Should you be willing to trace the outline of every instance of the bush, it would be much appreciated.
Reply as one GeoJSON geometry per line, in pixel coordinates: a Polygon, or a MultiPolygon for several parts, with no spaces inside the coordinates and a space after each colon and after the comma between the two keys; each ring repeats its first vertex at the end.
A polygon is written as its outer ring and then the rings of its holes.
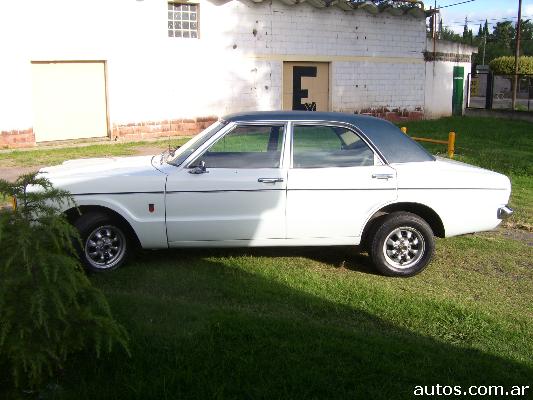
{"type": "Polygon", "coordinates": [[[0,211],[0,365],[9,367],[11,374],[7,379],[14,385],[36,388],[60,370],[70,354],[92,347],[98,357],[102,350],[111,351],[113,343],[117,343],[127,351],[127,334],[123,327],[113,320],[108,304],[102,292],[93,287],[80,266],[73,244],[78,236],[76,231],[58,210],[59,205],[72,199],[67,192],[55,189],[47,179],[30,174],[21,177],[13,184],[0,179],[0,196],[16,196],[18,205],[16,210],[4,207],[0,211]]]}
{"type": "MultiPolygon", "coordinates": [[[[492,72],[496,74],[503,75],[511,75],[515,73],[515,58],[511,56],[504,56],[502,57],[496,58],[489,63],[490,68],[492,72]]],[[[519,67],[518,74],[533,74],[533,56],[520,56],[519,59],[519,67]]]]}

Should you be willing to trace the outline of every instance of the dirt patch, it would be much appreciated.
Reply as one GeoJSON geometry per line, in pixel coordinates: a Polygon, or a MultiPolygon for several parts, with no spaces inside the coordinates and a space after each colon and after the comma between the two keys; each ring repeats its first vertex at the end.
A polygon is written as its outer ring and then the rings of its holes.
{"type": "Polygon", "coordinates": [[[501,235],[511,239],[520,241],[524,243],[529,246],[533,246],[533,232],[525,231],[526,230],[512,229],[508,229],[502,228],[501,233],[501,235]]]}
{"type": "Polygon", "coordinates": [[[519,241],[522,243],[533,247],[533,232],[525,230],[519,229],[512,229],[508,227],[502,226],[504,227],[499,226],[496,230],[492,231],[479,233],[479,235],[492,237],[497,236],[504,237],[508,239],[519,241]]]}
{"type": "Polygon", "coordinates": [[[39,166],[21,167],[0,167],[0,179],[4,179],[11,182],[15,181],[18,176],[29,173],[34,172],[45,166],[40,165],[39,166]]]}
{"type": "Polygon", "coordinates": [[[162,143],[158,146],[151,145],[149,146],[140,146],[135,149],[136,152],[135,155],[153,155],[162,153],[164,150],[168,149],[168,144],[164,143],[162,143]]]}

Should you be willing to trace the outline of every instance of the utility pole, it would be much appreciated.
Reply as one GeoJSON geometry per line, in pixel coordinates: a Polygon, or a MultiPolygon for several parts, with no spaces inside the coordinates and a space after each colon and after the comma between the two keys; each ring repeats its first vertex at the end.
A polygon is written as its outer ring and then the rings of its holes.
{"type": "Polygon", "coordinates": [[[437,32],[436,34],[437,26],[437,20],[436,22],[437,16],[437,0],[434,1],[434,6],[432,22],[433,40],[433,58],[435,61],[436,43],[436,38],[437,32]]]}
{"type": "Polygon", "coordinates": [[[519,0],[518,16],[516,36],[515,57],[515,69],[514,82],[512,96],[512,110],[515,110],[517,96],[518,84],[518,77],[520,49],[521,27],[521,12],[522,0],[519,0]]]}
{"type": "Polygon", "coordinates": [[[486,33],[484,30],[483,35],[483,48],[482,61],[482,65],[485,65],[485,57],[486,41],[486,33]]]}

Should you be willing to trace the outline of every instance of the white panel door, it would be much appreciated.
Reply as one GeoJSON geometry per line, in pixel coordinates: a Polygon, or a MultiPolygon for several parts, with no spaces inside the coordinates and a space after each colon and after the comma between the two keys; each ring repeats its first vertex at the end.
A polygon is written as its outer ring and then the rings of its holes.
{"type": "Polygon", "coordinates": [[[105,74],[105,67],[104,62],[57,62],[43,63],[32,63],[34,128],[36,142],[99,137],[106,137],[108,133],[106,105],[105,74]]]}
{"type": "Polygon", "coordinates": [[[258,244],[267,239],[285,239],[286,170],[281,167],[281,157],[285,130],[283,126],[237,126],[222,137],[202,155],[185,168],[177,168],[169,173],[166,189],[167,233],[170,246],[186,245],[191,242],[240,241],[245,245],[252,243],[258,244]],[[205,172],[199,169],[200,162],[205,162],[205,172]]]}
{"type": "Polygon", "coordinates": [[[292,166],[288,171],[287,196],[287,239],[337,238],[336,244],[352,244],[357,243],[366,220],[373,212],[397,198],[397,183],[395,170],[387,165],[382,165],[368,145],[355,133],[343,127],[327,126],[320,127],[295,124],[293,130],[292,155],[292,166]]]}

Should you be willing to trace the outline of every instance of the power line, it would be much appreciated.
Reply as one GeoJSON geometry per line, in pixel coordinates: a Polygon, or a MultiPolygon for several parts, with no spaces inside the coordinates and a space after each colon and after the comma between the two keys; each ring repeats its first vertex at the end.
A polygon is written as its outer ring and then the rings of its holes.
{"type": "MultiPolygon", "coordinates": [[[[470,20],[467,22],[476,22],[495,21],[500,21],[503,19],[517,19],[517,17],[515,16],[507,16],[509,17],[491,18],[486,18],[474,20],[470,20]]],[[[464,21],[452,21],[451,24],[459,24],[463,25],[464,23],[464,21]]],[[[524,19],[524,17],[533,17],[533,15],[524,15],[523,14],[522,19],[524,19]]]]}
{"type": "MultiPolygon", "coordinates": [[[[486,20],[488,25],[495,25],[500,22],[512,22],[512,20],[516,20],[518,18],[510,16],[508,17],[496,18],[490,19],[470,20],[468,20],[468,23],[473,23],[476,25],[479,23],[484,23],[485,21],[486,20]],[[489,21],[497,21],[495,22],[488,22],[489,21]]],[[[459,27],[464,26],[464,21],[460,22],[459,21],[455,21],[453,22],[442,26],[449,27],[459,27]]],[[[523,17],[522,15],[522,20],[529,17],[533,18],[533,15],[524,15],[523,17]]]]}
{"type": "Polygon", "coordinates": [[[469,3],[476,1],[477,0],[467,0],[465,1],[464,1],[448,5],[442,6],[437,7],[437,9],[446,8],[458,5],[469,3]]]}

